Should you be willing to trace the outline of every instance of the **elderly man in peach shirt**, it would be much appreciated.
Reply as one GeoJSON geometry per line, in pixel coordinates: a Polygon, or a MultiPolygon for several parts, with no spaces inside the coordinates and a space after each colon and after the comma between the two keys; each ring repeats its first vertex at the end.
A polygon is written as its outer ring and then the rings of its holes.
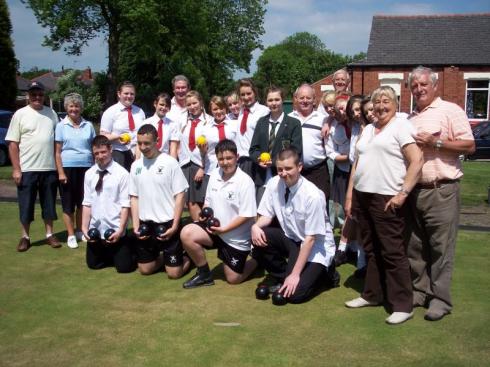
{"type": "Polygon", "coordinates": [[[424,153],[424,163],[421,177],[409,197],[410,212],[408,224],[409,231],[408,254],[410,262],[414,292],[414,306],[428,306],[424,319],[431,321],[439,320],[452,311],[450,289],[459,217],[459,182],[463,174],[459,155],[472,153],[475,148],[474,140],[466,114],[458,105],[437,98],[437,74],[430,69],[420,66],[413,70],[409,78],[409,85],[417,107],[409,118],[414,125],[416,132],[415,140],[424,153]]]}

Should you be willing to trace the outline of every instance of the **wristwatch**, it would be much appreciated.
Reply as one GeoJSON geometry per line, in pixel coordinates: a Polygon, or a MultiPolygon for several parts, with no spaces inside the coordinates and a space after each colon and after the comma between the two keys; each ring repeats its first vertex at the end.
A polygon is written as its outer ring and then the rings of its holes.
{"type": "Polygon", "coordinates": [[[438,151],[443,145],[443,141],[440,139],[439,138],[436,142],[435,147],[438,151]]]}

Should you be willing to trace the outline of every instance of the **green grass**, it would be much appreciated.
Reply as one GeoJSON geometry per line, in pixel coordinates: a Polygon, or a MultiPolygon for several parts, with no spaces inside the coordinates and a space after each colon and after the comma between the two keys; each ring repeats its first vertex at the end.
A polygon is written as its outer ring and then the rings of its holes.
{"type": "MultiPolygon", "coordinates": [[[[182,290],[182,280],[170,281],[163,273],[145,277],[136,273],[120,275],[111,268],[98,271],[87,270],[84,261],[84,245],[75,251],[65,247],[55,250],[45,246],[35,246],[25,253],[18,253],[14,250],[18,240],[17,208],[15,204],[1,203],[0,240],[0,365],[7,366],[335,366],[486,366],[490,357],[490,350],[488,301],[490,297],[489,250],[490,234],[460,232],[453,285],[454,313],[439,322],[431,323],[423,320],[423,309],[416,309],[414,320],[396,327],[385,325],[386,312],[381,307],[356,310],[345,309],[343,302],[356,296],[361,283],[349,277],[355,268],[351,265],[341,266],[342,287],[323,293],[306,304],[275,307],[269,302],[254,300],[254,289],[260,278],[256,278],[237,286],[226,285],[218,268],[216,286],[192,290],[182,290]],[[238,327],[216,326],[216,322],[238,322],[238,327]]],[[[38,210],[32,228],[33,241],[43,236],[38,210]]],[[[218,263],[214,252],[208,252],[211,266],[218,263]]]]}
{"type": "Polygon", "coordinates": [[[490,162],[465,161],[463,164],[463,168],[464,176],[461,182],[461,200],[463,206],[469,206],[488,205],[488,190],[490,186],[490,162]]]}
{"type": "MultiPolygon", "coordinates": [[[[463,165],[464,176],[462,180],[461,191],[462,206],[471,206],[486,205],[488,196],[488,188],[490,185],[490,162],[472,161],[465,161],[463,165]]],[[[0,180],[11,180],[12,169],[11,166],[0,167],[0,180]]]]}

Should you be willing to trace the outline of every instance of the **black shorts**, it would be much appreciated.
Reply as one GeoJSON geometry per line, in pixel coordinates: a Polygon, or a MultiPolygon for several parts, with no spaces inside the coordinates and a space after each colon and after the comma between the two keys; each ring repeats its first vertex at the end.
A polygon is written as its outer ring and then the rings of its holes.
{"type": "MultiPolygon", "coordinates": [[[[151,262],[156,260],[162,251],[163,253],[163,258],[165,266],[172,267],[182,266],[183,262],[183,249],[180,240],[180,226],[176,233],[167,241],[160,241],[156,238],[155,229],[159,224],[151,221],[142,221],[139,223],[144,223],[150,225],[150,237],[146,240],[136,240],[136,248],[137,262],[142,264],[151,262]]],[[[168,228],[172,225],[173,221],[172,219],[171,221],[164,223],[168,228]]]]}
{"type": "Polygon", "coordinates": [[[39,193],[39,198],[42,211],[42,218],[45,220],[57,220],[56,207],[56,199],[58,184],[58,176],[56,171],[33,171],[31,172],[22,172],[22,176],[20,184],[17,187],[20,221],[23,224],[30,224],[34,219],[34,207],[38,191],[39,193]]]}
{"type": "Polygon", "coordinates": [[[60,193],[63,213],[69,214],[73,214],[76,209],[80,209],[83,200],[84,192],[84,180],[85,172],[91,167],[64,167],[63,169],[67,178],[67,184],[60,184],[60,193]]]}
{"type": "Polygon", "coordinates": [[[217,249],[218,258],[235,272],[241,274],[242,274],[250,251],[239,250],[229,245],[225,242],[219,236],[210,234],[206,231],[204,222],[196,222],[196,224],[203,228],[211,239],[213,243],[213,248],[217,249]]]}

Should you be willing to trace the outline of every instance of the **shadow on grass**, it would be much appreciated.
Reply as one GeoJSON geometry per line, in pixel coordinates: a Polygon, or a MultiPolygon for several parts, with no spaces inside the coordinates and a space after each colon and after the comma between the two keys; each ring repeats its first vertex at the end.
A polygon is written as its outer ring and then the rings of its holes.
{"type": "MultiPolygon", "coordinates": [[[[226,278],[224,272],[224,267],[223,263],[219,263],[219,264],[215,266],[212,270],[213,278],[219,280],[226,282],[226,278]]],[[[253,281],[251,280],[258,279],[262,279],[265,275],[265,271],[261,268],[257,267],[254,271],[245,281],[246,282],[253,281]]],[[[259,283],[258,281],[257,286],[259,283]]]]}
{"type": "Polygon", "coordinates": [[[353,289],[359,293],[361,293],[363,289],[364,283],[364,281],[365,280],[356,278],[352,273],[348,278],[344,281],[343,286],[347,288],[353,289]]]}

